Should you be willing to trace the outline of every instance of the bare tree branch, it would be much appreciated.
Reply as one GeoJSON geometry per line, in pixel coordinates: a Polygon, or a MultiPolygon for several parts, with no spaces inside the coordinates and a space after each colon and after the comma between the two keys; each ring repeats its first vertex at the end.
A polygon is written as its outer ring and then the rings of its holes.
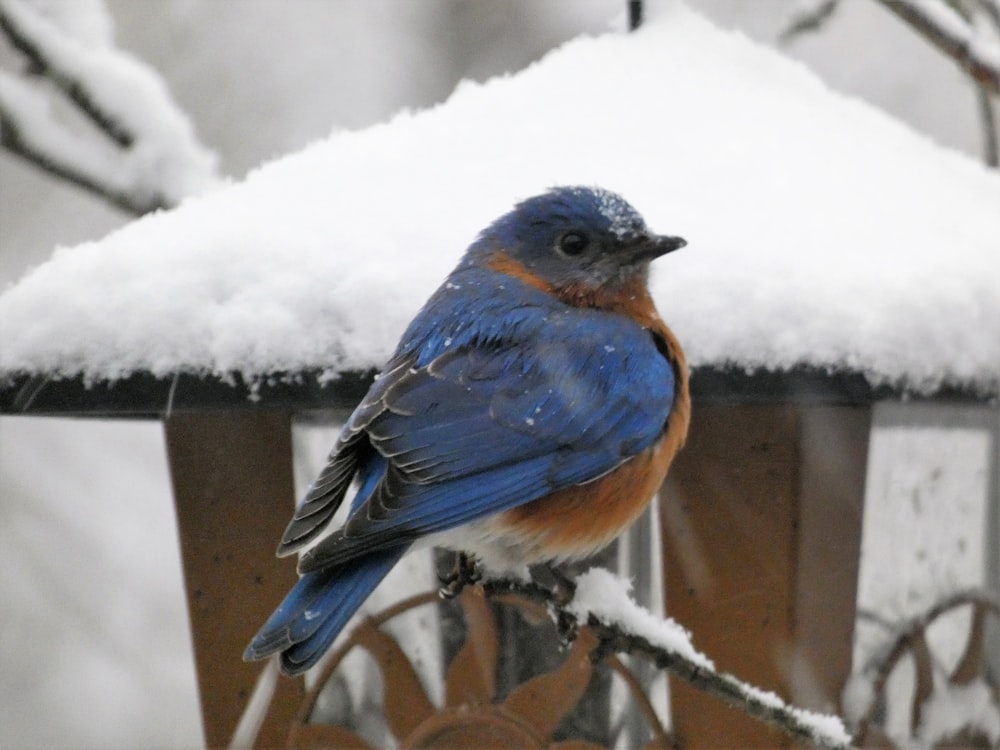
{"type": "Polygon", "coordinates": [[[810,33],[818,31],[832,18],[839,6],[839,0],[814,0],[808,4],[801,3],[797,4],[787,22],[785,29],[779,35],[777,40],[781,43],[788,43],[804,33],[810,33]]]}
{"type": "MultiPolygon", "coordinates": [[[[983,145],[983,158],[985,163],[994,168],[1000,166],[1000,134],[997,127],[993,98],[988,90],[980,84],[977,88],[977,101],[983,145]]],[[[991,30],[996,40],[1000,45],[1000,0],[976,0],[964,15],[972,26],[980,33],[988,33],[987,29],[991,30]]]]}
{"type": "Polygon", "coordinates": [[[82,188],[105,200],[129,214],[139,216],[157,209],[170,207],[161,195],[137,195],[132,191],[120,188],[103,179],[95,172],[83,168],[72,160],[59,158],[57,150],[42,148],[38,141],[27,134],[32,132],[31,128],[21,121],[15,110],[4,100],[2,87],[0,87],[0,146],[28,161],[49,174],[82,188]]]}
{"type": "Polygon", "coordinates": [[[939,0],[877,0],[885,7],[906,22],[932,44],[951,58],[982,87],[994,95],[1000,94],[1000,45],[988,43],[978,38],[972,25],[958,13],[939,0]]]}
{"type": "Polygon", "coordinates": [[[983,149],[983,159],[986,164],[995,168],[1000,166],[1000,134],[997,127],[993,104],[993,98],[985,88],[979,87],[977,91],[977,102],[982,133],[983,149]]]}
{"type": "Polygon", "coordinates": [[[628,20],[628,28],[631,32],[636,30],[643,24],[644,9],[643,0],[628,0],[627,6],[628,20]]]}

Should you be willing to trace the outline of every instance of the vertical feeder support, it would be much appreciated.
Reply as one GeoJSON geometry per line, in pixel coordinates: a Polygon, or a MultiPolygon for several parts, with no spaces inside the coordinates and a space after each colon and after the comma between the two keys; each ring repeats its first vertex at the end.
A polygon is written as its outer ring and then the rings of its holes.
{"type": "MultiPolygon", "coordinates": [[[[262,665],[242,662],[242,648],[296,580],[294,561],[276,559],[273,551],[293,508],[292,448],[290,414],[276,412],[222,411],[177,414],[165,420],[166,441],[177,515],[186,589],[206,744],[209,748],[227,747],[256,683],[262,665]]],[[[302,695],[302,680],[279,679],[274,703],[256,741],[260,747],[282,746],[302,695]]]]}
{"type": "MultiPolygon", "coordinates": [[[[668,476],[662,511],[667,612],[693,632],[695,646],[710,656],[721,670],[809,709],[837,712],[840,692],[850,672],[870,413],[870,407],[783,405],[706,405],[696,409],[688,442],[668,476]]],[[[770,728],[675,680],[671,696],[675,729],[685,748],[734,747],[789,747],[791,742],[770,728]]]]}

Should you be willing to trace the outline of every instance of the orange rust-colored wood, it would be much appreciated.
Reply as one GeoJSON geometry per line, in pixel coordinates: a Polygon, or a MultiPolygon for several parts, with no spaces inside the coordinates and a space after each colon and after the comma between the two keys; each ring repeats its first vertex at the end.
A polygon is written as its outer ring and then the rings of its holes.
{"type": "Polygon", "coordinates": [[[369,621],[359,629],[356,640],[358,644],[368,650],[378,665],[386,685],[392,686],[392,697],[384,701],[385,718],[394,735],[401,738],[411,736],[422,723],[432,716],[436,710],[427,694],[415,669],[395,639],[378,629],[369,621]]]}
{"type": "Polygon", "coordinates": [[[475,637],[468,637],[448,667],[446,682],[446,705],[451,706],[488,704],[492,702],[496,692],[496,662],[499,649],[499,637],[494,615],[481,588],[467,588],[462,594],[460,601],[469,633],[475,637]]]}
{"type": "Polygon", "coordinates": [[[962,657],[956,665],[950,678],[951,683],[957,685],[967,685],[980,677],[985,670],[986,662],[985,653],[988,609],[983,602],[973,602],[972,607],[972,615],[970,631],[962,657]]]}
{"type": "MultiPolygon", "coordinates": [[[[937,603],[926,612],[887,629],[888,640],[877,649],[873,658],[861,667],[871,680],[870,698],[859,719],[855,740],[859,748],[899,747],[888,738],[883,725],[886,719],[879,709],[885,705],[888,681],[902,661],[907,661],[914,666],[914,677],[910,699],[909,744],[919,744],[924,708],[936,689],[935,667],[943,661],[931,651],[927,633],[939,618],[968,607],[972,609],[966,647],[948,679],[952,686],[966,685],[977,679],[983,679],[994,695],[993,704],[1000,708],[1000,685],[987,669],[986,634],[991,626],[1000,625],[1000,605],[982,592],[973,590],[957,593],[937,603]]],[[[934,747],[986,747],[990,742],[972,722],[957,730],[955,734],[939,740],[934,747]]]]}
{"type": "Polygon", "coordinates": [[[554,733],[559,723],[581,699],[589,684],[593,671],[590,656],[599,641],[592,630],[585,628],[580,630],[563,664],[557,671],[535,677],[517,687],[508,697],[502,706],[506,712],[521,717],[535,728],[539,735],[546,738],[554,733]]]}
{"type": "Polygon", "coordinates": [[[373,746],[350,730],[338,726],[322,724],[294,724],[290,732],[287,746],[296,750],[376,750],[373,746]]]}
{"type": "MultiPolygon", "coordinates": [[[[272,552],[294,505],[290,416],[283,413],[216,412],[174,415],[165,420],[165,435],[173,486],[206,745],[211,748],[227,747],[256,683],[261,666],[242,662],[242,649],[297,579],[293,563],[278,561],[272,552]]],[[[302,682],[280,679],[270,713],[258,736],[259,747],[281,746],[302,696],[302,682]]]]}
{"type": "Polygon", "coordinates": [[[547,747],[544,738],[537,735],[532,727],[523,723],[519,717],[505,715],[496,708],[471,711],[449,707],[434,715],[420,726],[419,731],[402,743],[403,750],[453,750],[457,748],[523,748],[527,750],[543,750],[547,747]]]}
{"type": "Polygon", "coordinates": [[[912,697],[910,732],[914,737],[918,736],[922,722],[922,715],[923,707],[933,693],[934,687],[934,670],[933,657],[924,630],[913,633],[910,646],[910,650],[914,660],[915,670],[915,686],[912,697]]]}
{"type": "MultiPolygon", "coordinates": [[[[516,747],[555,750],[598,750],[601,746],[582,739],[551,740],[554,733],[571,711],[578,710],[594,671],[592,657],[599,640],[593,630],[583,626],[568,653],[555,669],[537,675],[517,685],[501,703],[487,698],[496,695],[498,644],[497,614],[479,587],[468,587],[459,595],[466,624],[466,640],[448,669],[445,706],[437,709],[429,702],[413,667],[393,637],[378,628],[403,612],[429,605],[437,599],[436,593],[415,596],[363,621],[331,654],[299,709],[286,746],[300,750],[322,747],[368,748],[368,741],[346,727],[308,724],[323,686],[331,679],[348,653],[358,646],[371,652],[382,676],[386,722],[391,733],[403,750],[425,750],[461,747],[516,747]],[[410,697],[416,693],[419,703],[407,718],[410,697]]],[[[619,673],[633,698],[641,702],[653,737],[645,746],[651,750],[663,750],[672,744],[635,678],[614,656],[607,657],[612,668],[619,673]]],[[[502,595],[494,600],[547,623],[546,607],[516,595],[502,595]]],[[[552,629],[553,648],[557,643],[552,629]]]]}
{"type": "MultiPolygon", "coordinates": [[[[868,409],[841,407],[705,405],[695,411],[686,450],[680,454],[666,482],[662,515],[667,612],[693,631],[695,646],[711,656],[720,669],[806,707],[834,710],[850,668],[869,418],[868,409]]],[[[767,727],[674,679],[671,696],[675,733],[684,747],[790,747],[789,740],[767,727]]]]}

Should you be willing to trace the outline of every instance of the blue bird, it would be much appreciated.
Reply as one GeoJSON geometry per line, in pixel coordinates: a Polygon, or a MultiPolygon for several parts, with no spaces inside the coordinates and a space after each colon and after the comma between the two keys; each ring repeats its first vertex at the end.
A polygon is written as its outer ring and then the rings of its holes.
{"type": "Polygon", "coordinates": [[[288,525],[277,554],[299,553],[300,580],[248,646],[243,658],[253,661],[279,652],[281,670],[293,676],[314,665],[385,575],[415,543],[443,546],[470,554],[491,569],[521,569],[526,565],[578,560],[599,551],[638,518],[660,486],[687,433],[690,415],[687,368],[681,346],[655,310],[647,284],[650,261],[687,244],[682,238],[652,234],[637,211],[617,194],[594,187],[559,187],[521,202],[483,231],[405,331],[393,355],[346,424],[326,464],[288,525]],[[353,483],[356,488],[347,522],[333,531],[330,523],[353,483]]]}

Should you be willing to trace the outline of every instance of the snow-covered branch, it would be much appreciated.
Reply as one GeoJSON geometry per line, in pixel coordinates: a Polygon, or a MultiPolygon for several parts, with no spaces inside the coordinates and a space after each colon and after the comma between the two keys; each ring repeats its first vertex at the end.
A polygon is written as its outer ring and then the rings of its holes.
{"type": "Polygon", "coordinates": [[[709,658],[695,649],[686,630],[670,619],[660,619],[634,602],[630,595],[630,583],[605,570],[595,567],[577,578],[575,594],[569,604],[561,604],[553,593],[536,584],[509,578],[487,580],[483,585],[488,594],[513,593],[545,603],[550,609],[563,630],[571,632],[578,625],[589,625],[600,638],[595,657],[615,653],[624,653],[641,655],[695,687],[722,700],[752,716],[785,732],[796,740],[808,742],[820,748],[845,749],[851,747],[851,739],[839,717],[821,714],[791,706],[774,694],[743,682],[731,675],[718,672],[709,658]]]}
{"type": "Polygon", "coordinates": [[[29,63],[30,79],[0,72],[0,115],[3,146],[50,173],[84,187],[129,212],[140,214],[158,208],[176,205],[184,197],[217,184],[216,155],[198,142],[189,119],[177,107],[158,74],[139,60],[103,41],[83,38],[72,29],[60,27],[23,0],[0,0],[0,30],[29,63]],[[53,99],[61,97],[86,119],[73,125],[56,114],[53,99]]]}
{"type": "MultiPolygon", "coordinates": [[[[1000,149],[993,100],[1000,91],[1000,0],[976,0],[949,2],[942,0],[878,0],[963,68],[976,84],[978,112],[982,130],[984,162],[995,167],[1000,163],[1000,149]]],[[[779,40],[786,43],[805,33],[818,31],[830,20],[839,6],[839,0],[798,0],[793,5],[784,29],[779,35],[779,40]]]]}
{"type": "MultiPolygon", "coordinates": [[[[1000,43],[995,36],[981,33],[976,26],[941,0],[878,0],[884,6],[910,25],[936,47],[950,57],[981,86],[995,95],[1000,94],[1000,43]]],[[[996,12],[996,7],[990,7],[991,12],[996,12]]]]}
{"type": "Polygon", "coordinates": [[[89,140],[72,131],[55,123],[50,100],[44,94],[20,79],[0,70],[0,145],[55,176],[84,188],[125,211],[137,215],[168,206],[160,194],[141,195],[131,190],[128,184],[106,169],[107,159],[89,140]]]}

